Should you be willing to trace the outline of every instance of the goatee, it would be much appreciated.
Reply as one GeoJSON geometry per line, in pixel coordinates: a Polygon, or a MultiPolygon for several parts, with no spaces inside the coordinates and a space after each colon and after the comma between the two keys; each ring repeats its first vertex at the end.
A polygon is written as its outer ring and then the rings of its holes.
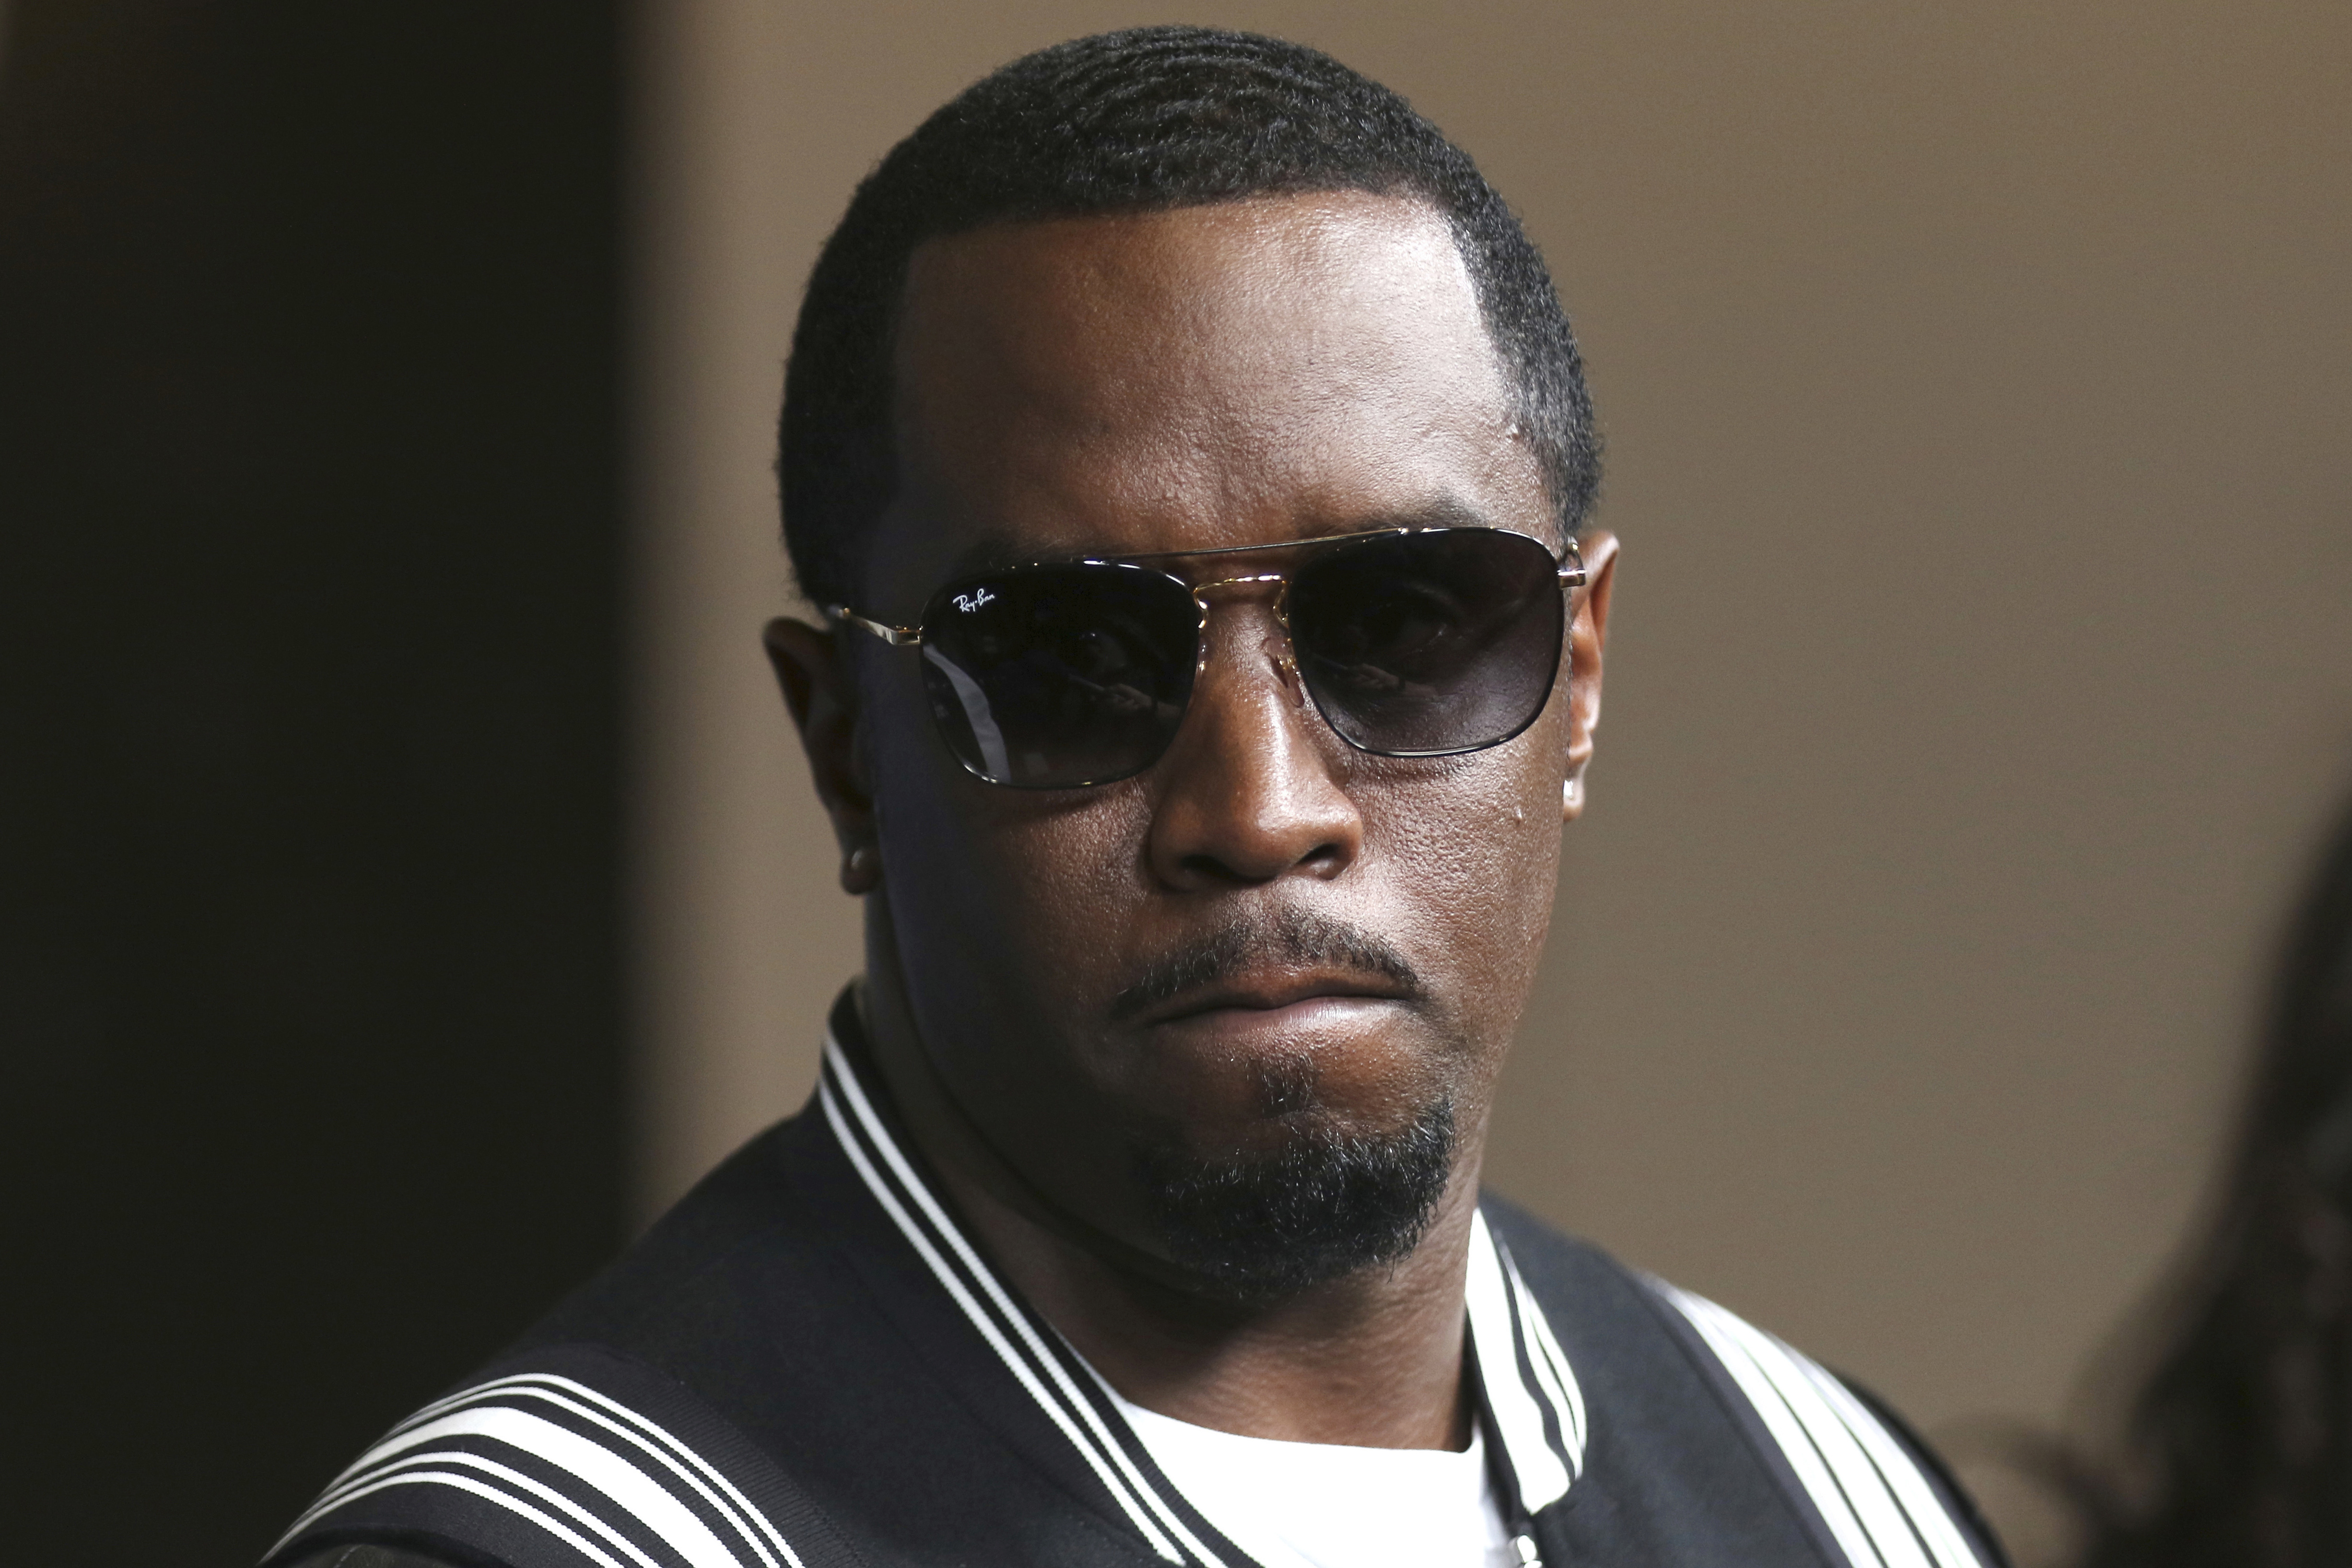
{"type": "Polygon", "coordinates": [[[1322,1283],[1403,1258],[1428,1230],[1451,1172],[1456,1134],[1451,1098],[1440,1098],[1401,1131],[1364,1136],[1308,1125],[1274,1153],[1210,1159],[1160,1144],[1137,1145],[1132,1163],[1147,1214],[1171,1258],[1198,1275],[1210,1292],[1244,1304],[1280,1300],[1322,1283]]]}

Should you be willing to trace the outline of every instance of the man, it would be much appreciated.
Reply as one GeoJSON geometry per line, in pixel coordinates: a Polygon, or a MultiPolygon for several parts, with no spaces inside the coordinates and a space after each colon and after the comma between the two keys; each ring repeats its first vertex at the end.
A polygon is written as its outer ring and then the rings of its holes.
{"type": "Polygon", "coordinates": [[[768,643],[866,920],[867,973],[836,1005],[814,1104],[732,1158],[614,1268],[475,1379],[401,1426],[339,1479],[272,1556],[286,1564],[1984,1564],[1996,1551],[1918,1446],[1864,1396],[1728,1314],[1555,1235],[1477,1186],[1496,1078],[1528,994],[1593,742],[1616,543],[1586,524],[1597,450],[1575,346],[1538,256],[1470,163],[1391,94],[1307,49],[1236,35],[1161,27],[1083,40],[1016,61],[927,121],[863,185],[814,272],[787,379],[780,468],[793,561],[828,625],[775,624],[768,643]]]}

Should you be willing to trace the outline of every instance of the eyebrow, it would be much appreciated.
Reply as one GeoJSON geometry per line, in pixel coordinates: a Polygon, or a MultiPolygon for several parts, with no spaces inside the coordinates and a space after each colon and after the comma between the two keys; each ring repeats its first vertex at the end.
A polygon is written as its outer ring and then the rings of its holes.
{"type": "Polygon", "coordinates": [[[943,582],[950,584],[972,576],[1044,562],[1096,560],[1118,561],[1206,555],[1234,548],[1270,548],[1280,544],[1307,543],[1321,539],[1381,531],[1444,528],[1493,528],[1500,526],[1488,513],[1457,496],[1446,494],[1402,510],[1328,521],[1328,524],[1288,539],[1255,546],[1205,546],[1197,551],[1117,551],[1079,548],[1046,552],[1001,532],[985,532],[950,560],[943,582]]]}

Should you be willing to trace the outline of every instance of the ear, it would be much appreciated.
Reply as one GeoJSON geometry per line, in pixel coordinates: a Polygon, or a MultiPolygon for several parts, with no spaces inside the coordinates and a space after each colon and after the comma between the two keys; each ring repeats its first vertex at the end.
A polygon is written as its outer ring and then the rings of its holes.
{"type": "Polygon", "coordinates": [[[843,857],[842,885],[853,894],[869,891],[878,883],[878,853],[872,792],[857,736],[857,708],[854,685],[835,634],[788,618],[777,618],[764,627],[763,643],[807,756],[816,791],[833,826],[843,857]]]}
{"type": "Polygon", "coordinates": [[[1612,534],[1596,529],[1579,537],[1579,544],[1586,567],[1587,582],[1571,601],[1570,640],[1570,731],[1562,805],[1564,821],[1573,821],[1582,814],[1585,795],[1583,773],[1594,752],[1594,734],[1601,714],[1603,655],[1619,543],[1612,534]]]}

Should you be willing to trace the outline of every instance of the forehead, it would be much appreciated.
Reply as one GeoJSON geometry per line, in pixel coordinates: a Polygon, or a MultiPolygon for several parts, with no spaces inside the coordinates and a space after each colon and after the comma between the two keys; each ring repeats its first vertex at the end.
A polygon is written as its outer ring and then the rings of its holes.
{"type": "Polygon", "coordinates": [[[955,568],[996,557],[1203,549],[1332,532],[1444,511],[1550,534],[1538,468],[1511,419],[1507,385],[1479,315],[1474,287],[1444,220],[1424,205],[1400,198],[1342,194],[1262,199],[1167,212],[1002,226],[928,244],[913,258],[896,350],[899,489],[877,541],[875,578],[934,584],[955,568]]]}

